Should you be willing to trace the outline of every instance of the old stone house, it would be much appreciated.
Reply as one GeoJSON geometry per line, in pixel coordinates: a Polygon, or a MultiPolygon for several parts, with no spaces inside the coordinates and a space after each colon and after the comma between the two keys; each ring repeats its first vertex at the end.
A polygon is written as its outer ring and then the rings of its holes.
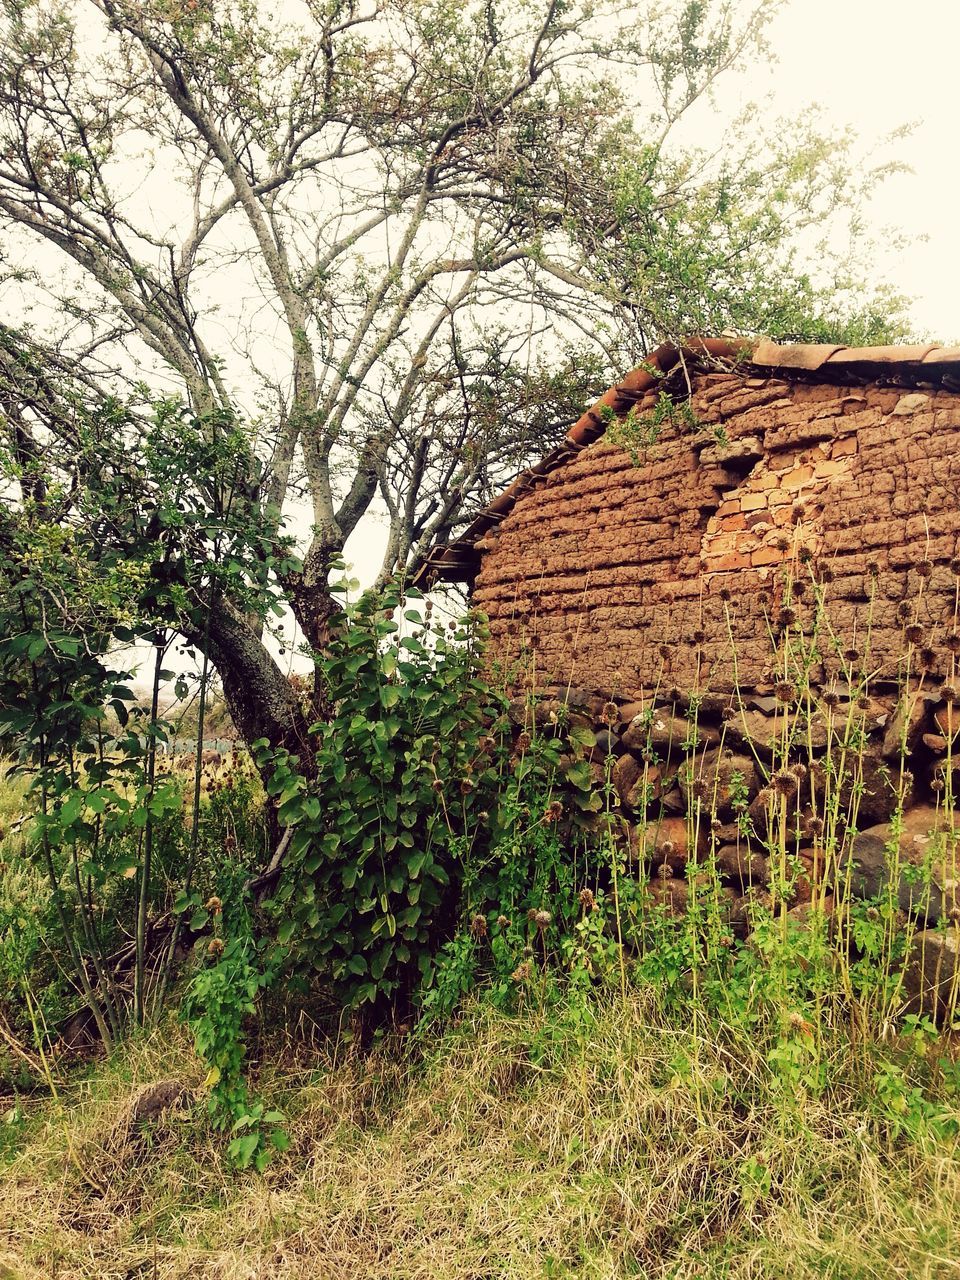
{"type": "Polygon", "coordinates": [[[774,890],[768,815],[781,815],[779,891],[801,904],[842,880],[866,897],[893,878],[902,907],[919,931],[908,985],[919,1002],[939,1016],[956,1002],[959,981],[958,834],[952,803],[960,782],[955,753],[960,746],[960,349],[929,345],[868,348],[701,339],[659,349],[582,415],[559,447],[524,473],[478,517],[460,539],[432,554],[427,580],[463,583],[490,623],[490,663],[516,696],[517,715],[574,715],[590,722],[598,737],[591,759],[598,783],[613,778],[625,827],[658,901],[682,911],[699,862],[710,853],[723,878],[733,920],[742,919],[749,896],[774,890]],[[832,789],[834,818],[826,835],[815,812],[832,789]],[[924,866],[928,887],[920,901],[916,868],[924,866]]]}
{"type": "Polygon", "coordinates": [[[584,414],[559,448],[523,474],[477,518],[461,539],[436,553],[430,570],[436,580],[468,583],[474,603],[490,617],[493,647],[505,670],[518,669],[535,653],[538,684],[636,697],[667,685],[721,690],[759,685],[770,660],[769,632],[787,590],[809,597],[813,582],[827,579],[834,650],[822,652],[822,675],[840,670],[843,650],[860,648],[872,667],[893,676],[904,655],[904,601],[918,601],[909,621],[923,627],[940,676],[950,655],[935,640],[954,628],[957,581],[951,565],[960,548],[960,350],[929,346],[858,348],[701,340],[683,350],[663,346],[584,414]],[[669,398],[683,413],[657,412],[669,398]],[[634,443],[621,422],[632,411],[634,443]]]}

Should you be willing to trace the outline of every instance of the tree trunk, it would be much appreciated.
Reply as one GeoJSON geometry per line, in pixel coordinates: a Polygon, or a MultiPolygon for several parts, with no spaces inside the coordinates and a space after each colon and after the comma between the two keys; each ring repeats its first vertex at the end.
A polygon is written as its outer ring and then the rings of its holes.
{"type": "MultiPolygon", "coordinates": [[[[313,545],[308,553],[302,574],[287,584],[289,602],[295,618],[306,641],[315,654],[322,655],[327,652],[333,621],[342,611],[330,593],[329,586],[330,563],[339,553],[339,546],[335,543],[313,545]]],[[[313,713],[316,720],[326,719],[331,710],[326,688],[320,680],[315,679],[312,694],[313,713]]]]}
{"type": "MultiPolygon", "coordinates": [[[[309,721],[294,688],[257,636],[243,620],[221,604],[211,620],[208,643],[210,658],[220,676],[228,709],[236,729],[248,746],[265,738],[273,749],[283,748],[298,756],[301,770],[309,774],[312,760],[312,746],[308,730],[309,721]]],[[[206,637],[192,636],[193,643],[202,644],[206,637]]]]}

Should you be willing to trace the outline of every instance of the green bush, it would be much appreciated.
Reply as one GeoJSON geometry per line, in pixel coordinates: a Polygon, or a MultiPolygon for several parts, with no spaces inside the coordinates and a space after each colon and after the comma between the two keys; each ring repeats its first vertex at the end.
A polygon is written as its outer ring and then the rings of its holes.
{"type": "Polygon", "coordinates": [[[497,749],[504,733],[503,703],[478,678],[480,632],[476,621],[443,625],[433,621],[431,604],[404,610],[405,631],[392,615],[405,603],[398,593],[368,594],[346,608],[328,655],[319,660],[319,670],[333,714],[313,727],[315,743],[312,777],[287,753],[269,758],[263,742],[260,765],[273,764],[267,791],[278,800],[280,822],[294,830],[281,879],[270,904],[283,961],[300,973],[317,971],[331,980],[339,1002],[358,1005],[408,993],[431,972],[437,941],[455,922],[461,878],[497,782],[497,749]]]}

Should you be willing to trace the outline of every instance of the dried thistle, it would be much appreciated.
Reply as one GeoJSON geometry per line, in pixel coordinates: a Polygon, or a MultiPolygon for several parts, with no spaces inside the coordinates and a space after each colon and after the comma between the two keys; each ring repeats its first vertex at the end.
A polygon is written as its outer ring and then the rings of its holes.
{"type": "Polygon", "coordinates": [[[563,813],[563,803],[559,800],[553,800],[544,810],[542,822],[546,825],[552,825],[559,821],[563,813]]]}
{"type": "Polygon", "coordinates": [[[771,784],[775,791],[784,796],[789,797],[795,794],[798,788],[798,780],[794,773],[788,768],[784,768],[777,771],[771,779],[771,784]]]}

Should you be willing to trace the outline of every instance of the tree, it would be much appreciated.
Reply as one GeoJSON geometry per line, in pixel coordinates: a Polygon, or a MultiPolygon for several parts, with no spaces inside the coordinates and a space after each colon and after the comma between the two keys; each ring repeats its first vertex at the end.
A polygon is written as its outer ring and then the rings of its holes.
{"type": "Polygon", "coordinates": [[[781,336],[820,336],[842,319],[870,338],[887,331],[884,309],[848,309],[834,279],[813,280],[796,266],[804,235],[839,215],[855,215],[865,183],[850,180],[851,141],[805,132],[757,155],[749,129],[720,156],[675,149],[673,129],[725,73],[758,53],[774,0],[679,0],[668,7],[603,0],[302,0],[275,7],[252,0],[5,0],[0,105],[0,213],[8,235],[3,284],[29,321],[4,332],[0,382],[8,464],[4,519],[72,530],[82,560],[125,551],[149,582],[140,629],[173,628],[214,663],[240,732],[297,750],[324,703],[320,687],[305,709],[264,646],[264,598],[287,603],[311,649],[324,651],[334,611],[329,576],[350,534],[376,503],[386,508],[390,531],[382,577],[418,566],[430,546],[464,523],[529,455],[543,453],[595,393],[658,341],[696,328],[776,331],[781,336]],[[305,504],[311,531],[298,557],[283,539],[284,518],[305,504]],[[110,514],[96,518],[97,496],[107,485],[110,514]]]}

